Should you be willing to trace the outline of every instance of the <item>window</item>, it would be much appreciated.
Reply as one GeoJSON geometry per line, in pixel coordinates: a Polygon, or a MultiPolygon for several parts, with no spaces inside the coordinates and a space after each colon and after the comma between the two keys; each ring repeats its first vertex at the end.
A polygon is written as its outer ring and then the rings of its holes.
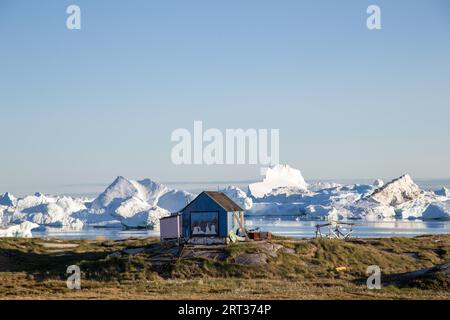
{"type": "Polygon", "coordinates": [[[196,236],[214,236],[218,235],[218,212],[191,212],[191,235],[196,236]]]}

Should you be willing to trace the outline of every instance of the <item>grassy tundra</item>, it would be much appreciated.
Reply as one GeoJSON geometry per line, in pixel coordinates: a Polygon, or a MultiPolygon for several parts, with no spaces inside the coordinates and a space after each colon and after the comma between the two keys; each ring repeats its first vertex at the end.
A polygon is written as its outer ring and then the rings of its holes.
{"type": "Polygon", "coordinates": [[[87,240],[65,241],[54,239],[24,239],[6,238],[0,239],[0,299],[234,299],[238,298],[247,299],[450,299],[450,234],[408,238],[354,239],[347,241],[332,239],[310,239],[306,240],[279,238],[266,242],[251,242],[221,246],[207,246],[185,247],[181,252],[176,248],[163,248],[157,239],[132,239],[120,241],[100,240],[87,240]],[[368,290],[366,286],[366,271],[368,265],[378,265],[382,272],[382,290],[368,290]],[[66,285],[66,268],[71,265],[78,265],[81,270],[81,290],[69,290],[66,285]]]}

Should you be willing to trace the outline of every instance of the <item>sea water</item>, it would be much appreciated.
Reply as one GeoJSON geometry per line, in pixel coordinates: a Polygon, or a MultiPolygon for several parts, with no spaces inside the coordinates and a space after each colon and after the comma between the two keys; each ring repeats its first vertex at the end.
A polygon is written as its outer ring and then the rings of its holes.
{"type": "MultiPolygon", "coordinates": [[[[405,236],[409,237],[427,234],[450,234],[450,221],[422,221],[418,220],[412,221],[399,220],[391,221],[381,221],[373,222],[356,220],[347,222],[354,223],[352,237],[382,237],[405,236]]],[[[298,238],[306,238],[315,236],[316,225],[327,223],[324,221],[303,221],[294,216],[277,216],[263,217],[245,217],[245,224],[248,229],[258,229],[264,231],[269,231],[276,235],[298,238]]],[[[88,228],[77,231],[62,230],[57,228],[48,228],[44,231],[33,232],[33,237],[52,237],[64,239],[71,239],[96,238],[117,240],[118,239],[150,237],[159,237],[159,231],[149,230],[129,230],[118,228],[88,228]]],[[[325,233],[329,230],[325,229],[321,231],[325,233]]]]}

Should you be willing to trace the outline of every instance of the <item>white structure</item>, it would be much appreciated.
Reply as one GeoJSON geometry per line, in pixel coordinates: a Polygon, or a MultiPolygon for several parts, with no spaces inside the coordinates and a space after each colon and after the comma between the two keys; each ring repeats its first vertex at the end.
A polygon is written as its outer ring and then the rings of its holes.
{"type": "Polygon", "coordinates": [[[181,238],[181,219],[182,219],[181,215],[176,214],[178,215],[173,215],[166,217],[160,219],[160,237],[162,241],[168,240],[172,240],[181,238]]]}

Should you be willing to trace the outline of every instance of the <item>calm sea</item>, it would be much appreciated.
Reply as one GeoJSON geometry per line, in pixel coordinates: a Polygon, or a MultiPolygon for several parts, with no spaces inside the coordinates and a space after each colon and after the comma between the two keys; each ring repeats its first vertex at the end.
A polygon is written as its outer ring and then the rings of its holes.
{"type": "MultiPolygon", "coordinates": [[[[414,236],[428,234],[450,234],[450,221],[398,221],[365,222],[367,221],[350,221],[355,224],[353,227],[353,237],[373,237],[414,236]]],[[[245,220],[246,227],[250,229],[258,229],[264,231],[269,231],[277,235],[299,238],[314,237],[315,233],[315,225],[326,223],[322,221],[297,221],[295,217],[261,217],[247,217],[245,220]]],[[[159,236],[159,232],[151,230],[125,230],[118,228],[89,228],[79,231],[65,231],[55,228],[50,228],[45,231],[33,232],[33,236],[38,237],[54,237],[68,239],[93,238],[99,237],[116,240],[117,239],[124,239],[132,237],[142,237],[159,236]]]]}

